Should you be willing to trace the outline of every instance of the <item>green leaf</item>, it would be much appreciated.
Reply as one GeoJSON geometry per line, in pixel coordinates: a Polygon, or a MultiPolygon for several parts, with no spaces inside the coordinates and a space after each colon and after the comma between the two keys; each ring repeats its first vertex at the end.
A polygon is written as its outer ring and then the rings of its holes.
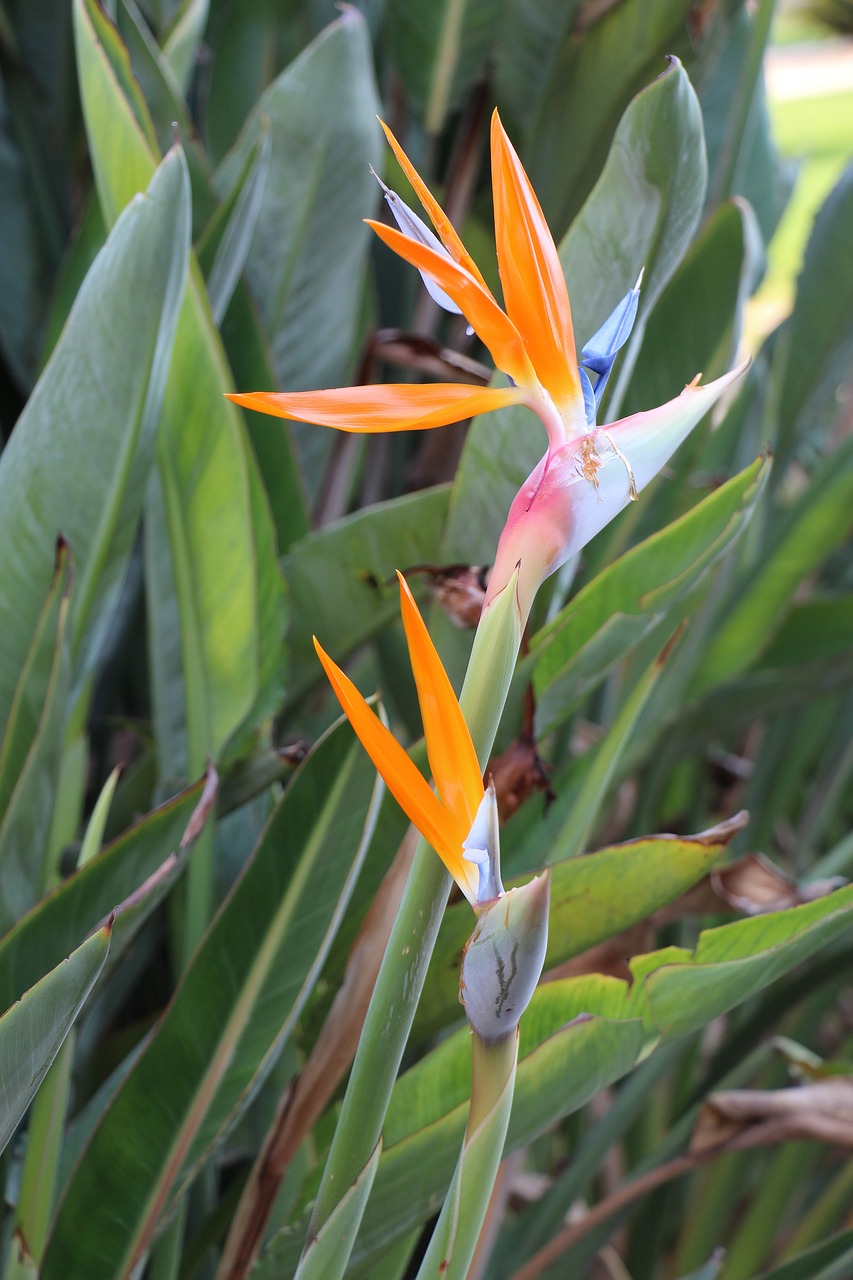
{"type": "Polygon", "coordinates": [[[390,0],[388,8],[388,32],[390,49],[407,90],[422,109],[427,132],[435,134],[441,131],[449,111],[455,109],[474,81],[482,78],[487,60],[500,29],[508,0],[435,0],[428,4],[411,4],[403,0],[390,0]]]}
{"type": "Polygon", "coordinates": [[[624,554],[585,586],[549,625],[534,636],[531,642],[538,715],[548,724],[552,715],[565,717],[568,708],[599,682],[609,669],[651,631],[673,606],[683,601],[706,569],[727,549],[744,528],[763,489],[769,469],[767,461],[760,458],[673,523],[624,554]]]}
{"type": "MultiPolygon", "coordinates": [[[[618,406],[641,345],[648,316],[685,253],[699,223],[706,189],[707,171],[701,110],[688,76],[677,59],[671,58],[668,68],[634,98],[617,127],[603,171],[560,247],[571,298],[581,300],[574,308],[577,341],[581,346],[603,321],[644,269],[639,309],[632,335],[615,368],[616,383],[605,397],[604,419],[613,419],[621,412],[618,406]]],[[[664,399],[670,399],[682,389],[676,385],[664,399]]],[[[611,12],[617,14],[633,6],[627,4],[611,12]]]]}
{"type": "Polygon", "coordinates": [[[110,949],[111,921],[91,937],[28,991],[0,1019],[0,1151],[5,1149],[102,969],[110,949]]]}
{"type": "MultiPolygon", "coordinates": [[[[742,921],[702,933],[692,957],[686,952],[687,962],[682,962],[681,953],[673,954],[673,961],[644,978],[650,1012],[655,1025],[668,1037],[700,1027],[760,991],[848,930],[853,916],[853,888],[846,888],[807,905],[742,921]]],[[[631,965],[636,979],[642,978],[645,967],[636,962],[631,965]]]]}
{"type": "MultiPolygon", "coordinates": [[[[551,902],[545,970],[550,970],[651,915],[666,904],[675,900],[706,875],[722,856],[727,842],[710,834],[706,837],[656,836],[604,848],[585,857],[556,862],[551,866],[551,902]]],[[[433,978],[422,994],[415,1025],[420,1038],[434,1034],[460,1014],[457,989],[463,949],[471,929],[470,908],[463,902],[447,908],[432,961],[433,978]]],[[[529,879],[529,873],[506,881],[509,888],[529,879]]]]}
{"type": "Polygon", "coordinates": [[[328,733],[302,765],[271,818],[257,848],[199,948],[153,1038],[134,1065],[95,1132],[65,1195],[44,1259],[44,1279],[66,1274],[70,1258],[94,1280],[130,1268],[151,1242],[159,1220],[225,1130],[247,1104],[286,1041],[318,975],[371,837],[379,792],[374,769],[346,725],[328,733]],[[115,1192],[107,1200],[98,1192],[108,1175],[115,1192]],[[133,1145],[126,1141],[130,1129],[137,1135],[133,1145]],[[170,1105],[161,1106],[165,1086],[170,1105]]]}
{"type": "Polygon", "coordinates": [[[183,0],[170,27],[163,46],[163,54],[182,93],[186,95],[195,65],[196,55],[204,34],[209,8],[209,0],[183,0]]]}
{"type": "Polygon", "coordinates": [[[447,511],[448,489],[436,488],[371,507],[317,532],[295,546],[283,564],[290,597],[289,649],[291,662],[289,697],[295,701],[323,678],[310,637],[316,633],[324,644],[334,635],[336,661],[341,662],[355,647],[370,638],[399,615],[399,593],[393,571],[429,560],[439,539],[447,511]]]}
{"type": "MultiPolygon", "coordinates": [[[[564,42],[529,129],[523,156],[549,222],[560,234],[568,225],[599,176],[605,153],[616,125],[631,97],[663,71],[666,56],[686,51],[685,18],[689,8],[688,0],[627,0],[612,7],[579,39],[575,36],[564,42]]],[[[622,214],[630,227],[632,203],[646,195],[642,185],[629,194],[622,214]]],[[[672,121],[655,148],[662,158],[673,141],[672,121]]],[[[676,166],[685,161],[687,155],[676,151],[668,159],[676,166]]],[[[704,146],[700,141],[701,161],[704,168],[704,146]]],[[[688,172],[699,157],[692,156],[688,172]]]]}
{"type": "Polygon", "coordinates": [[[755,284],[763,255],[759,233],[751,208],[741,201],[730,201],[719,207],[703,228],[651,312],[621,412],[628,415],[668,401],[701,372],[704,383],[718,377],[730,367],[739,343],[744,306],[755,284]]]}
{"type": "Polygon", "coordinates": [[[155,154],[168,151],[177,133],[186,156],[192,191],[193,238],[211,216],[216,202],[212,184],[212,170],[210,161],[197,136],[197,130],[180,88],[144,17],[134,0],[119,0],[115,15],[121,40],[113,38],[104,24],[104,50],[128,100],[134,101],[122,67],[128,55],[134,80],[142,91],[142,99],[135,111],[137,120],[155,154]]]}
{"type": "Polygon", "coordinates": [[[58,542],[55,573],[15,693],[0,751],[0,933],[11,926],[44,891],[49,875],[47,839],[53,812],[53,784],[59,771],[63,747],[63,735],[70,678],[68,619],[72,575],[69,552],[64,542],[58,542]]]}
{"type": "Polygon", "coordinates": [[[786,337],[787,358],[779,403],[780,425],[780,452],[786,455],[796,440],[805,444],[823,440],[842,410],[839,396],[848,377],[853,349],[853,166],[848,167],[816,218],[806,251],[794,309],[786,337]]]}
{"type": "Polygon", "coordinates": [[[258,300],[270,339],[274,365],[280,384],[289,390],[342,384],[347,380],[354,353],[370,235],[362,220],[376,209],[378,190],[368,165],[380,168],[385,147],[375,118],[379,109],[365,20],[355,8],[347,8],[264,93],[247,121],[236,144],[216,175],[220,190],[230,190],[264,129],[271,126],[272,150],[268,175],[246,265],[247,279],[258,300]]]}
{"type": "Polygon", "coordinates": [[[257,142],[247,152],[243,166],[232,188],[210,221],[197,246],[199,262],[206,279],[209,302],[214,320],[221,324],[244,266],[259,214],[271,156],[271,132],[268,120],[262,120],[257,142]]]}
{"type": "Polygon", "coordinates": [[[732,11],[724,38],[708,42],[717,55],[712,64],[704,68],[700,91],[708,152],[710,179],[709,208],[735,194],[746,199],[755,212],[765,244],[769,243],[778,224],[793,183],[793,178],[782,164],[772,137],[762,70],[768,21],[774,5],[763,3],[749,9],[741,8],[732,11]]]}
{"type": "Polygon", "coordinates": [[[649,1034],[673,1037],[694,1030],[743,1003],[849,930],[853,909],[853,887],[846,887],[811,903],[702,931],[694,951],[672,946],[630,959],[631,986],[619,979],[597,975],[565,979],[540,988],[532,1004],[571,1001],[578,1012],[584,1010],[605,1017],[644,1017],[649,1034]]]}
{"type": "MultiPolygon", "coordinates": [[[[161,691],[156,705],[163,706],[163,689],[173,692],[183,685],[188,729],[187,745],[170,733],[168,721],[157,722],[162,771],[178,774],[202,770],[206,753],[215,756],[258,704],[261,668],[266,669],[272,653],[280,661],[284,587],[275,577],[272,523],[253,492],[253,460],[237,411],[222,395],[231,380],[197,268],[194,263],[176,331],[174,357],[166,389],[158,442],[159,479],[162,505],[152,516],[164,519],[169,553],[150,557],[147,567],[149,593],[167,613],[177,595],[180,649],[154,640],[154,681],[161,691]],[[262,606],[276,621],[275,627],[260,628],[259,579],[272,585],[273,597],[262,606]]],[[[131,110],[114,67],[126,58],[115,30],[90,0],[75,0],[75,25],[84,109],[101,203],[108,222],[129,199],[154,165],[151,141],[131,110]]]]}
{"type": "Polygon", "coordinates": [[[505,123],[511,130],[514,124],[526,130],[536,110],[541,96],[549,81],[576,19],[579,0],[508,0],[505,17],[498,34],[495,50],[495,94],[505,123]]]}
{"type": "Polygon", "coordinates": [[[693,693],[702,693],[743,671],[759,656],[786,611],[799,584],[818,567],[834,548],[842,545],[853,520],[853,449],[845,446],[826,460],[805,491],[787,514],[772,544],[766,548],[753,568],[739,584],[735,602],[714,634],[692,683],[693,693]]]}
{"type": "Polygon", "coordinates": [[[140,513],[142,493],[153,459],[154,437],[172,345],[177,310],[185,278],[189,230],[187,178],[181,154],[175,150],[162,165],[145,197],[136,200],[119,222],[87,276],[61,338],[0,460],[0,537],[8,554],[0,585],[0,617],[4,639],[0,659],[0,725],[5,721],[52,575],[57,529],[62,533],[74,557],[76,580],[71,620],[73,653],[80,666],[94,659],[122,583],[140,513]]]}
{"type": "Polygon", "coordinates": [[[338,1280],[344,1274],[358,1227],[373,1184],[382,1148],[382,1141],[380,1137],[368,1162],[354,1183],[341,1199],[331,1215],[308,1245],[295,1273],[294,1280],[338,1280]]]}
{"type": "Polygon", "coordinates": [[[102,788],[88,821],[83,838],[78,859],[78,867],[82,867],[100,852],[110,809],[121,771],[117,765],[108,777],[102,788]]]}
{"type": "MultiPolygon", "coordinates": [[[[202,798],[204,784],[202,780],[140,820],[110,844],[98,856],[62,882],[0,939],[0,1005],[5,1009],[20,992],[37,981],[47,965],[57,965],[80,937],[96,927],[114,908],[155,875],[171,853],[178,850],[193,813],[202,798]]],[[[123,912],[114,923],[116,950],[120,950],[124,924],[123,912]]]]}

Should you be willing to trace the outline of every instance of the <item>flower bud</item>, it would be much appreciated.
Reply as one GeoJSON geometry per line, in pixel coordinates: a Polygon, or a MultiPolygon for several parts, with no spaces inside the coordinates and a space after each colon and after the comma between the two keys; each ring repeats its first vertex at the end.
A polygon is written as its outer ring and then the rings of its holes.
{"type": "Polygon", "coordinates": [[[536,988],[545,960],[550,892],[550,876],[547,871],[524,886],[511,889],[480,911],[477,925],[467,944],[463,958],[460,982],[460,999],[471,1027],[485,1041],[501,1040],[515,1029],[536,988]]]}

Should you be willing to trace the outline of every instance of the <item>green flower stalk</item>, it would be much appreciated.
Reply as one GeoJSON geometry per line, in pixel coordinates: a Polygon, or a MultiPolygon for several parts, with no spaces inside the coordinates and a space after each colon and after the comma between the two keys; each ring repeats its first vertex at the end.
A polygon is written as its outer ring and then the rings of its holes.
{"type": "Polygon", "coordinates": [[[550,882],[548,873],[506,893],[501,881],[497,801],[493,783],[484,787],[481,768],[462,710],[404,577],[398,573],[403,622],[422,715],[428,759],[435,782],[435,791],[345,674],[315,641],[316,650],[344,711],[392,794],[439,857],[476,913],[477,922],[464,954],[459,993],[472,1032],[473,1066],[470,1116],[459,1164],[428,1257],[439,1252],[435,1274],[464,1277],[477,1240],[502,1153],[514,1087],[518,1022],[538,983],[546,953],[550,882]]]}

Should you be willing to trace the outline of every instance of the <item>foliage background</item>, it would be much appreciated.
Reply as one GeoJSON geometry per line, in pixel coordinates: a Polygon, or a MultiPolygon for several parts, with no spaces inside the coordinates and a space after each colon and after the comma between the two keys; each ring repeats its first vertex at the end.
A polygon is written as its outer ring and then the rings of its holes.
{"type": "MultiPolygon", "coordinates": [[[[636,0],[600,5],[558,0],[373,0],[341,11],[320,1],[6,0],[0,9],[0,927],[0,1094],[5,1152],[4,1268],[9,1276],[225,1275],[225,1245],[266,1134],[280,1135],[288,1156],[253,1275],[293,1274],[364,998],[392,913],[405,826],[325,694],[311,633],[382,697],[396,730],[414,744],[420,733],[390,579],[396,566],[489,563],[512,494],[542,450],[536,426],[512,410],[420,437],[358,438],[242,417],[222,391],[343,385],[355,380],[491,376],[460,324],[437,313],[414,275],[372,243],[361,221],[380,205],[370,164],[406,196],[374,119],[380,111],[438,192],[490,282],[495,275],[485,144],[490,108],[497,102],[560,243],[581,342],[647,267],[638,330],[616,370],[605,416],[646,408],[731,365],[770,248],[794,179],[771,140],[761,67],[773,5],[636,0]]],[[[851,891],[837,885],[852,865],[853,585],[849,552],[853,483],[849,388],[853,329],[853,171],[846,169],[816,216],[789,316],[768,324],[740,396],[689,440],[666,475],[542,593],[502,732],[506,871],[555,867],[549,976],[526,1018],[509,1156],[477,1274],[514,1277],[561,1228],[568,1209],[600,1206],[545,1275],[843,1277],[853,1268],[849,1149],[851,891]],[[839,1083],[826,1105],[800,1094],[794,1123],[741,1150],[742,1128],[629,1210],[619,1191],[683,1154],[702,1102],[723,1086],[752,1089],[751,1127],[771,1090],[801,1078],[839,1083]],[[534,741],[556,798],[544,809],[534,741]],[[737,860],[759,850],[777,865],[737,860]]],[[[451,906],[386,1126],[384,1149],[347,1275],[405,1277],[450,1177],[465,1117],[469,1066],[455,987],[465,923],[451,906]]],[[[460,677],[471,639],[434,603],[430,625],[449,670],[460,677]]]]}

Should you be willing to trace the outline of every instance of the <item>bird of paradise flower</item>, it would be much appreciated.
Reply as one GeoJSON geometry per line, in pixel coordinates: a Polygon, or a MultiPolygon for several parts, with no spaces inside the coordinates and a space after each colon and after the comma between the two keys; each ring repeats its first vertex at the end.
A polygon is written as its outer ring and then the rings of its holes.
{"type": "Polygon", "coordinates": [[[605,385],[636,318],[641,277],[577,357],[569,297],[557,249],[529,179],[495,111],[491,128],[491,162],[497,259],[505,306],[500,306],[451,223],[386,125],[382,126],[397,159],[433,223],[435,234],[394,192],[384,188],[397,228],[369,220],[369,225],[388,246],[418,269],[435,301],[465,317],[510,381],[510,386],[477,387],[459,383],[385,384],[302,392],[255,392],[230,396],[239,404],[279,417],[307,421],[355,433],[429,429],[515,404],[527,405],[541,420],[549,437],[547,450],[514,499],[499,544],[486,596],[485,608],[503,591],[517,569],[518,612],[525,619],[539,585],[617,514],[654,476],[745,365],[703,387],[692,381],[676,398],[655,409],[600,426],[596,422],[605,385]]]}

